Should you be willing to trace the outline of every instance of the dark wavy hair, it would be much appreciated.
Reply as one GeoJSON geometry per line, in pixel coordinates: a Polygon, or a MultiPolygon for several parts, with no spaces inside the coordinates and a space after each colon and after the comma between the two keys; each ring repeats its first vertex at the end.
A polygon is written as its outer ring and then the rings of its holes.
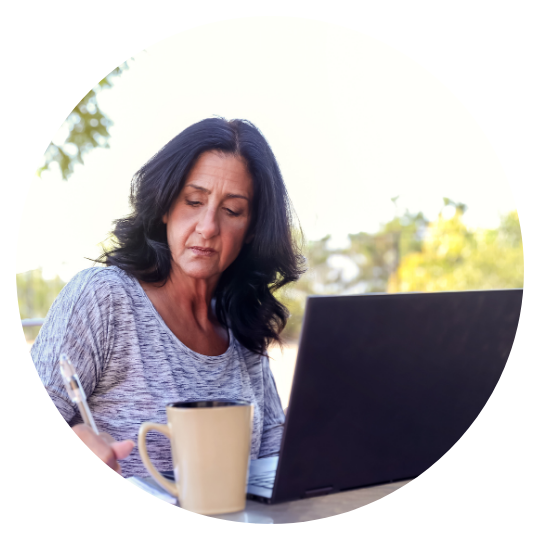
{"type": "Polygon", "coordinates": [[[190,126],[170,141],[135,174],[132,182],[130,198],[132,213],[114,222],[113,245],[98,258],[97,262],[119,267],[141,281],[155,283],[165,283],[171,271],[171,253],[167,242],[166,227],[162,220],[177,198],[195,161],[204,152],[215,151],[242,157],[245,161],[253,181],[253,211],[248,233],[252,238],[251,242],[244,245],[238,257],[222,274],[215,291],[216,314],[220,324],[231,329],[237,340],[249,350],[262,354],[272,341],[281,343],[280,334],[286,324],[289,314],[287,308],[275,298],[274,293],[283,286],[298,279],[304,270],[304,259],[294,238],[291,204],[277,162],[269,145],[259,130],[250,122],[238,119],[227,121],[221,118],[209,118],[190,126]]]}

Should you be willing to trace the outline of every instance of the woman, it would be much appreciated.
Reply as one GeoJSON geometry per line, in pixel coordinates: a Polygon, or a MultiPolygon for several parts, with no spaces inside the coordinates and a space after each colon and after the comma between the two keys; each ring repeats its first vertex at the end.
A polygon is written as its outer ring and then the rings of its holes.
{"type": "MultiPolygon", "coordinates": [[[[302,260],[292,237],[289,199],[275,157],[261,133],[248,121],[213,118],[194,124],[175,137],[135,174],[131,194],[132,214],[115,222],[115,245],[98,260],[106,265],[81,271],[63,290],[51,308],[44,325],[32,349],[32,356],[41,378],[60,412],[80,437],[102,459],[118,472],[121,458],[123,475],[147,475],[137,452],[131,452],[140,424],[146,421],[166,423],[165,404],[181,400],[238,399],[250,401],[254,407],[251,459],[278,454],[284,416],[265,352],[270,342],[278,340],[289,313],[272,293],[300,276],[302,260]],[[81,424],[81,418],[65,392],[59,373],[58,359],[62,352],[67,353],[77,369],[101,436],[81,424]]],[[[156,433],[149,433],[149,455],[159,470],[172,470],[168,441],[156,433]]]]}

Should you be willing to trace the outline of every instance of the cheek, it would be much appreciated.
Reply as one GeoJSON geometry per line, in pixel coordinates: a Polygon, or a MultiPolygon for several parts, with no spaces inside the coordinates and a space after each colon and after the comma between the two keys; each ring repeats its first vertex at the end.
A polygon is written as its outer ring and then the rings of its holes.
{"type": "Polygon", "coordinates": [[[243,246],[247,231],[247,226],[244,224],[236,224],[228,228],[227,240],[223,242],[226,244],[227,250],[229,255],[236,257],[242,248],[243,246]]]}
{"type": "Polygon", "coordinates": [[[182,220],[170,220],[167,226],[167,238],[170,248],[174,250],[175,248],[177,249],[181,248],[187,239],[190,233],[190,225],[188,221],[184,219],[182,220]]]}

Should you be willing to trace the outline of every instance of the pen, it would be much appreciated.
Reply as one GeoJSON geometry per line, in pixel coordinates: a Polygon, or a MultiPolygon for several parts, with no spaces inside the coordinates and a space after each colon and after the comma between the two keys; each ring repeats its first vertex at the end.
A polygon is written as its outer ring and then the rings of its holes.
{"type": "Polygon", "coordinates": [[[92,428],[92,429],[97,435],[99,433],[86,400],[86,395],[73,365],[66,354],[60,354],[60,372],[70,399],[77,405],[83,420],[85,424],[92,428]]]}

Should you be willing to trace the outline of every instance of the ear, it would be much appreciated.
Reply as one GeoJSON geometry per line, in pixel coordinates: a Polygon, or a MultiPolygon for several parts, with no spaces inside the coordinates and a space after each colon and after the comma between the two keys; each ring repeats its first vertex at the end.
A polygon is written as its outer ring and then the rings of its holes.
{"type": "Polygon", "coordinates": [[[254,233],[252,233],[248,235],[244,241],[245,244],[247,244],[251,243],[254,238],[254,233]]]}
{"type": "Polygon", "coordinates": [[[162,221],[165,224],[169,223],[168,222],[168,213],[164,215],[163,214],[162,221]]]}

